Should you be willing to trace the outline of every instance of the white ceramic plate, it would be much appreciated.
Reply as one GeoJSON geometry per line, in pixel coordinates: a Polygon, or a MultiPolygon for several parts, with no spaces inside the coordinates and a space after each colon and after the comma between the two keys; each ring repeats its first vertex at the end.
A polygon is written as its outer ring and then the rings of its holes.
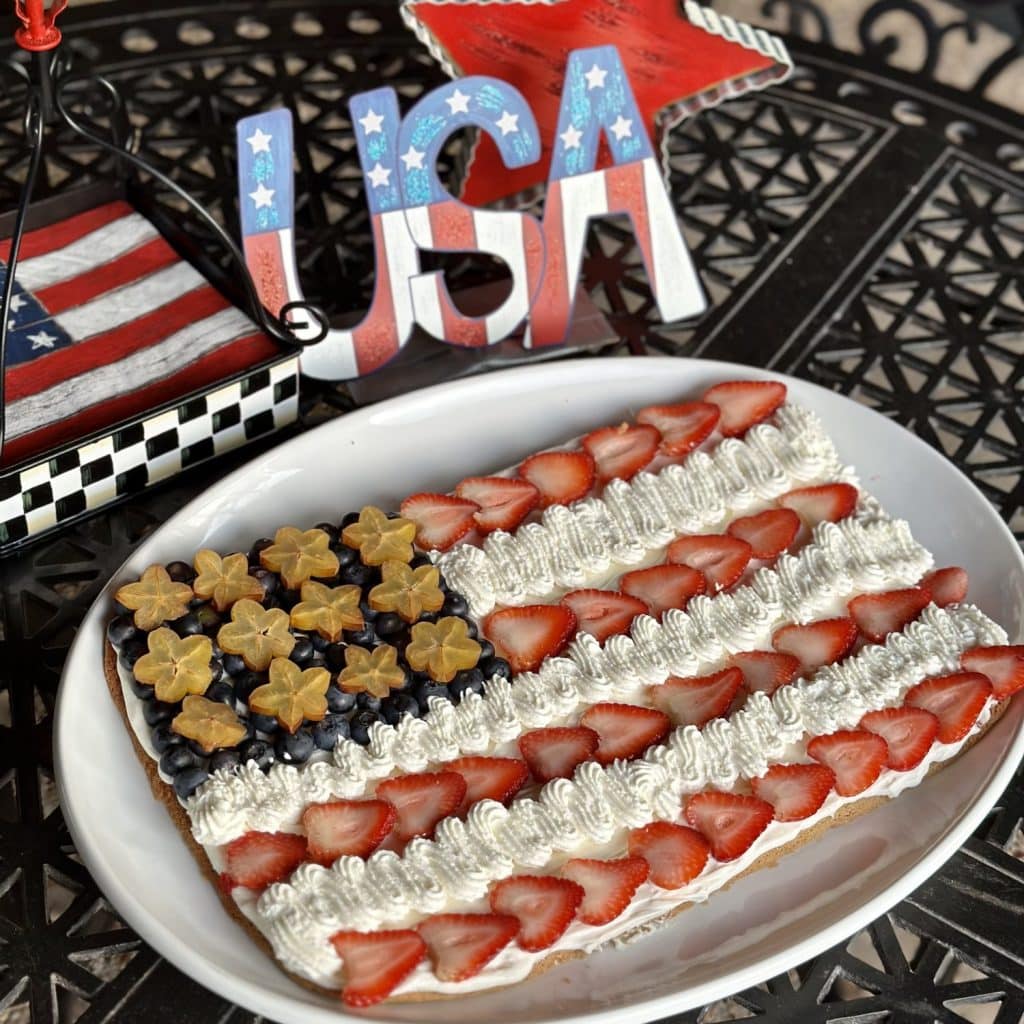
{"type": "MultiPolygon", "coordinates": [[[[375,1007],[368,1016],[395,1021],[444,1022],[634,1022],[651,1020],[720,998],[786,970],[851,935],[912,891],[962,844],[1003,790],[1024,750],[1024,700],[1018,699],[998,724],[961,759],[902,798],[838,828],[675,919],[652,938],[586,958],[505,990],[458,1000],[375,1007]]],[[[723,363],[663,358],[573,361],[523,368],[431,388],[345,416],[283,444],[226,478],[177,513],[136,551],[115,580],[138,575],[147,565],[189,556],[201,546],[241,551],[279,525],[334,521],[368,501],[390,507],[415,490],[445,490],[465,475],[488,472],[651,403],[695,397],[720,379],[774,375],[723,363]]],[[[154,800],[102,678],[102,653],[110,585],[86,616],[67,661],[57,707],[55,744],[63,810],[79,851],[101,888],[130,925],[179,968],[228,999],[281,1022],[335,1022],[344,1017],[338,1001],[294,985],[223,910],[161,805],[154,800]]],[[[972,600],[1018,638],[1024,616],[1024,563],[1014,538],[982,495],[946,460],[904,429],[851,401],[789,377],[790,398],[818,412],[845,460],[857,466],[863,482],[893,514],[906,516],[938,562],[969,568],[972,600]]]]}

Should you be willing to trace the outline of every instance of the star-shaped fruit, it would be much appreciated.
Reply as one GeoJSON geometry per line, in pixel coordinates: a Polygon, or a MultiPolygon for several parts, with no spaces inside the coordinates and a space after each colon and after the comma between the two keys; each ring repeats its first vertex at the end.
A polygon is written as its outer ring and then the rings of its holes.
{"type": "Polygon", "coordinates": [[[269,682],[252,691],[248,702],[249,708],[256,713],[274,717],[289,733],[294,733],[305,720],[318,721],[324,718],[327,712],[326,692],[330,682],[330,675],[326,669],[318,667],[303,670],[296,664],[284,658],[276,658],[270,663],[269,682]]]}
{"type": "Polygon", "coordinates": [[[125,607],[134,612],[134,623],[139,630],[152,630],[166,621],[172,621],[187,614],[189,603],[194,596],[192,588],[186,584],[173,581],[162,565],[152,565],[143,572],[139,580],[121,587],[115,594],[115,599],[125,607]]]}
{"type": "Polygon", "coordinates": [[[384,644],[376,646],[372,651],[355,645],[348,646],[345,650],[346,666],[338,676],[338,685],[346,692],[366,692],[378,698],[386,698],[393,688],[401,687],[405,681],[405,672],[397,663],[397,651],[392,645],[384,644]]]}
{"type": "Polygon", "coordinates": [[[301,531],[294,527],[286,526],[278,529],[275,535],[274,543],[260,552],[260,560],[264,568],[279,573],[287,589],[296,589],[306,580],[312,577],[329,578],[336,576],[339,568],[338,557],[329,549],[330,537],[325,531],[317,529],[301,531]]]}
{"type": "Polygon", "coordinates": [[[247,729],[233,709],[222,702],[210,700],[198,695],[185,696],[182,711],[172,720],[171,731],[196,742],[208,753],[218,749],[235,747],[247,734],[247,729]]]}
{"type": "Polygon", "coordinates": [[[405,518],[398,517],[389,519],[382,510],[374,506],[366,506],[360,511],[358,521],[350,524],[343,530],[342,539],[345,544],[359,550],[361,559],[365,565],[379,566],[387,561],[410,562],[413,556],[412,542],[416,534],[416,525],[405,518]]]}
{"type": "Polygon", "coordinates": [[[440,571],[433,565],[423,565],[413,569],[403,562],[388,561],[381,566],[382,582],[370,590],[368,600],[371,608],[379,612],[394,612],[407,622],[416,622],[424,612],[434,612],[440,610],[444,602],[444,595],[440,588],[440,571]]]}
{"type": "Polygon", "coordinates": [[[411,641],[406,648],[405,655],[407,662],[414,671],[427,672],[434,681],[445,683],[450,682],[459,671],[476,667],[482,648],[478,642],[469,637],[466,623],[463,619],[453,616],[440,618],[436,623],[422,622],[416,623],[411,630],[411,641]]]}
{"type": "Polygon", "coordinates": [[[362,595],[361,587],[354,585],[346,585],[332,588],[311,580],[303,583],[301,589],[301,601],[291,609],[291,625],[298,629],[310,631],[314,630],[331,642],[338,642],[343,630],[361,630],[365,624],[360,607],[362,595]]]}
{"type": "MultiPolygon", "coordinates": [[[[439,57],[445,70],[454,77],[489,74],[512,84],[523,94],[538,123],[543,153],[539,161],[516,170],[506,167],[489,135],[481,131],[461,198],[477,207],[543,183],[551,162],[552,147],[570,144],[555,137],[568,52],[608,44],[617,46],[648,133],[657,128],[656,146],[671,125],[702,108],[784,79],[793,68],[781,40],[748,26],[724,23],[696,5],[687,4],[685,15],[678,0],[537,0],[497,3],[486,0],[403,0],[402,16],[439,57]]],[[[588,89],[604,88],[599,69],[587,78],[588,89]]]]}
{"type": "Polygon", "coordinates": [[[288,658],[295,644],[295,638],[289,631],[289,614],[278,608],[266,609],[252,599],[242,599],[234,604],[231,611],[231,622],[225,623],[218,632],[217,642],[224,651],[241,656],[247,667],[253,671],[264,671],[275,657],[288,658]]]}
{"type": "Polygon", "coordinates": [[[212,601],[217,611],[225,611],[243,597],[260,601],[265,595],[260,581],[248,574],[248,561],[245,555],[238,553],[222,557],[213,550],[203,548],[194,557],[194,567],[197,574],[192,586],[196,595],[212,601]]]}
{"type": "Polygon", "coordinates": [[[187,695],[204,693],[211,682],[213,675],[210,663],[213,655],[212,643],[208,636],[198,635],[180,638],[170,628],[162,627],[150,633],[147,638],[148,652],[139,658],[133,669],[135,677],[141,683],[153,686],[156,699],[168,703],[177,703],[187,695]]]}

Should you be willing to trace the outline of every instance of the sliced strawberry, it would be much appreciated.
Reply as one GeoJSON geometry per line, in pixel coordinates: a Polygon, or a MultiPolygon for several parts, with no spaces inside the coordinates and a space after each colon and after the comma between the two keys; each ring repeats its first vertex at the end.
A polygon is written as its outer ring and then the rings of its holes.
{"type": "Polygon", "coordinates": [[[463,778],[466,784],[466,791],[463,802],[463,809],[467,809],[480,800],[489,799],[505,804],[520,789],[527,779],[529,772],[527,764],[519,758],[475,756],[470,755],[459,758],[442,766],[442,770],[456,772],[463,778]]]}
{"type": "Polygon", "coordinates": [[[850,515],[855,509],[858,497],[857,489],[848,483],[832,483],[795,489],[781,496],[778,500],[778,504],[797,513],[804,522],[812,528],[822,521],[836,522],[850,515]]]}
{"type": "Polygon", "coordinates": [[[817,761],[831,769],[836,778],[835,787],[837,793],[842,796],[852,796],[860,793],[876,781],[887,761],[888,753],[886,742],[881,736],[862,730],[841,730],[827,735],[814,737],[807,743],[807,753],[817,761]]]}
{"type": "Polygon", "coordinates": [[[773,559],[791,546],[799,530],[801,523],[798,515],[789,508],[765,510],[755,515],[738,518],[727,527],[728,534],[747,543],[750,547],[754,558],[766,560],[773,559]]]}
{"type": "Polygon", "coordinates": [[[645,602],[636,597],[616,591],[592,589],[582,589],[569,592],[563,596],[561,603],[572,611],[576,618],[578,629],[591,635],[601,642],[611,636],[626,633],[636,616],[647,613],[648,609],[645,602]]]}
{"type": "Polygon", "coordinates": [[[430,773],[402,775],[384,780],[377,787],[376,796],[392,804],[396,812],[395,835],[401,840],[405,841],[417,836],[429,836],[440,821],[455,812],[463,801],[467,788],[466,782],[461,775],[453,771],[439,771],[430,773]]]}
{"type": "Polygon", "coordinates": [[[719,420],[720,410],[716,405],[706,402],[687,402],[678,404],[649,406],[639,411],[635,418],[637,422],[655,427],[661,434],[660,452],[670,457],[679,457],[687,454],[701,444],[713,431],[719,420]]]}
{"type": "Polygon", "coordinates": [[[585,894],[578,911],[579,918],[587,924],[602,925],[612,921],[624,911],[639,886],[648,877],[649,869],[647,862],[641,856],[628,856],[613,860],[603,860],[580,858],[571,859],[562,868],[562,875],[582,886],[585,894]]]}
{"type": "Polygon", "coordinates": [[[518,741],[518,746],[534,777],[539,782],[546,782],[552,779],[570,777],[579,764],[592,758],[597,750],[600,740],[598,735],[594,730],[584,727],[550,727],[531,731],[523,734],[518,741]]]}
{"type": "Polygon", "coordinates": [[[819,809],[835,783],[835,776],[831,769],[821,764],[778,764],[772,766],[763,777],[751,779],[754,795],[772,804],[776,821],[794,821],[806,819],[819,809]]]}
{"type": "Polygon", "coordinates": [[[706,581],[706,591],[711,594],[729,587],[741,577],[752,556],[751,545],[745,541],[728,535],[697,535],[678,538],[667,549],[667,561],[673,564],[686,565],[703,573],[706,581]]]}
{"type": "Polygon", "coordinates": [[[581,717],[579,724],[596,732],[599,738],[599,745],[594,757],[600,764],[608,764],[617,759],[627,760],[639,756],[651,745],[661,741],[673,725],[667,715],[656,709],[627,704],[606,702],[592,705],[581,717]]]}
{"type": "Polygon", "coordinates": [[[389,833],[396,822],[396,809],[384,800],[339,800],[331,802],[308,805],[302,815],[302,824],[306,835],[310,859],[328,867],[343,855],[366,857],[375,850],[389,833]]]}
{"type": "Polygon", "coordinates": [[[894,771],[908,771],[920,764],[935,740],[939,730],[939,722],[936,716],[923,708],[908,706],[896,708],[890,708],[869,712],[862,717],[858,727],[883,737],[888,747],[886,766],[894,771]]]}
{"type": "Polygon", "coordinates": [[[685,806],[685,816],[688,822],[708,840],[712,855],[719,861],[734,860],[747,850],[773,819],[773,809],[771,804],[757,797],[717,791],[709,791],[696,794],[688,800],[685,806]]]}
{"type": "Polygon", "coordinates": [[[370,932],[340,931],[331,936],[331,942],[343,962],[345,981],[342,999],[346,1005],[353,1007],[366,1007],[384,1000],[414,969],[425,956],[427,951],[426,944],[416,931],[409,929],[370,932]]]}
{"type": "Polygon", "coordinates": [[[540,453],[532,456],[519,465],[518,475],[538,489],[540,507],[558,504],[567,504],[585,497],[593,486],[596,474],[596,465],[589,453],[580,451],[556,451],[540,453]]]}
{"type": "Polygon", "coordinates": [[[287,877],[307,858],[307,844],[304,836],[287,833],[248,832],[226,845],[223,850],[225,864],[219,880],[223,889],[228,892],[238,886],[258,890],[287,877]]]}
{"type": "Polygon", "coordinates": [[[785,401],[787,393],[786,386],[780,382],[768,381],[740,380],[723,382],[710,388],[702,397],[703,401],[716,405],[720,411],[719,430],[726,438],[744,434],[749,428],[771,416],[785,401]]]}
{"type": "Polygon", "coordinates": [[[498,655],[508,661],[512,671],[516,673],[535,670],[545,658],[559,652],[576,631],[576,617],[569,608],[558,605],[535,605],[506,608],[492,613],[483,622],[483,632],[495,647],[498,655]]]}
{"type": "Polygon", "coordinates": [[[997,699],[1002,700],[1024,689],[1024,645],[977,647],[964,653],[960,660],[961,667],[967,671],[980,673],[988,678],[993,688],[993,694],[997,699]]]}
{"type": "Polygon", "coordinates": [[[654,705],[667,713],[675,724],[680,726],[691,725],[702,727],[708,722],[726,714],[743,682],[743,674],[739,668],[732,667],[709,675],[683,678],[670,676],[661,685],[649,687],[648,692],[654,705]]]}
{"type": "Polygon", "coordinates": [[[447,982],[459,982],[474,976],[515,937],[519,929],[519,922],[514,916],[503,914],[464,914],[452,913],[432,916],[420,923],[417,930],[425,943],[437,979],[447,982]]]}
{"type": "Polygon", "coordinates": [[[920,585],[930,593],[933,601],[938,607],[944,607],[964,601],[968,593],[969,579],[965,569],[955,566],[951,566],[934,570],[926,575],[921,581],[920,585]]]}
{"type": "Polygon", "coordinates": [[[571,880],[549,876],[537,876],[519,875],[501,880],[492,887],[489,897],[491,909],[497,913],[512,916],[518,920],[520,928],[517,937],[517,943],[520,948],[533,952],[550,947],[564,932],[573,919],[584,897],[583,887],[571,880]]]}
{"type": "Polygon", "coordinates": [[[518,478],[496,477],[470,477],[460,482],[455,490],[457,497],[473,501],[478,507],[473,517],[476,528],[486,534],[498,529],[509,531],[514,530],[541,499],[537,488],[527,481],[518,478]]]}
{"type": "Polygon", "coordinates": [[[415,540],[418,546],[427,550],[447,550],[473,528],[475,515],[480,509],[475,502],[454,496],[441,494],[420,493],[404,499],[400,508],[401,516],[415,524],[417,529],[415,540]]]}
{"type": "Polygon", "coordinates": [[[929,592],[921,587],[911,587],[874,594],[863,594],[852,599],[848,604],[848,610],[864,638],[873,642],[881,642],[892,632],[900,631],[922,611],[932,601],[929,592]]]}
{"type": "Polygon", "coordinates": [[[628,850],[631,855],[643,857],[649,867],[649,880],[655,885],[664,889],[677,889],[691,881],[704,869],[711,848],[702,834],[691,828],[668,822],[658,821],[634,830],[629,833],[628,850]]]}
{"type": "Polygon", "coordinates": [[[673,608],[683,610],[692,597],[704,592],[706,584],[703,573],[685,565],[658,565],[646,569],[636,570],[624,574],[619,581],[619,590],[643,602],[651,616],[660,621],[664,612],[673,608]]]}
{"type": "Polygon", "coordinates": [[[801,662],[795,656],[774,651],[753,651],[737,653],[730,660],[730,665],[739,669],[743,675],[743,683],[748,692],[763,692],[770,696],[780,687],[793,681],[801,671],[801,662]]]}
{"type": "Polygon", "coordinates": [[[938,741],[944,743],[956,742],[967,735],[985,704],[993,692],[992,684],[984,674],[969,671],[926,679],[909,690],[905,697],[905,704],[930,711],[939,720],[938,741]]]}
{"type": "Polygon", "coordinates": [[[857,624],[851,619],[843,617],[802,624],[794,624],[783,627],[774,634],[772,640],[773,646],[778,652],[791,655],[799,660],[802,672],[806,674],[839,660],[847,655],[857,639],[857,624]]]}
{"type": "Polygon", "coordinates": [[[661,433],[652,425],[624,423],[618,426],[610,426],[591,432],[582,439],[581,444],[594,460],[598,483],[602,484],[616,478],[629,480],[650,463],[656,454],[661,440],[661,433]]]}

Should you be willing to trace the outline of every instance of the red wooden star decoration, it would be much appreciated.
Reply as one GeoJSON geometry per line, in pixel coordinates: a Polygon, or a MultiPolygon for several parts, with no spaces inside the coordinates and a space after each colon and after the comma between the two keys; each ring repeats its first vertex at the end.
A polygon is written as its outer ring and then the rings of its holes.
{"type": "Polygon", "coordinates": [[[523,93],[537,117],[543,149],[541,161],[513,171],[505,167],[493,142],[484,134],[476,147],[461,198],[478,206],[528,189],[545,181],[558,114],[564,72],[570,50],[606,44],[617,45],[647,126],[658,142],[672,124],[701,108],[784,79],[793,68],[782,42],[777,38],[688,1],[684,15],[673,0],[403,0],[404,19],[453,77],[485,73],[512,83],[523,93]]]}

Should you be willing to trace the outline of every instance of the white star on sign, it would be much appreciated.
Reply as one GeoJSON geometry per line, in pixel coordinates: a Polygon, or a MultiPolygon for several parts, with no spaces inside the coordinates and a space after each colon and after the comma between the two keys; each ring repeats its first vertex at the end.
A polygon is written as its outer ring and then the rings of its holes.
{"type": "Polygon", "coordinates": [[[265,184],[261,182],[255,192],[249,193],[249,197],[254,201],[256,210],[266,207],[268,208],[273,206],[273,200],[276,190],[266,188],[265,184]]]}
{"type": "Polygon", "coordinates": [[[512,133],[518,132],[518,116],[503,110],[502,116],[496,123],[497,127],[501,130],[502,136],[512,133]]]}
{"type": "Polygon", "coordinates": [[[414,169],[423,169],[423,159],[426,153],[417,150],[410,145],[409,150],[400,156],[408,172],[414,169]]]}
{"type": "Polygon", "coordinates": [[[391,172],[391,169],[385,168],[378,161],[373,168],[369,171],[367,175],[372,185],[376,188],[388,185],[391,172]]]}
{"type": "Polygon", "coordinates": [[[462,94],[457,87],[452,96],[448,97],[445,101],[449,106],[451,114],[460,113],[468,113],[468,108],[469,96],[462,94]]]}
{"type": "Polygon", "coordinates": [[[34,335],[29,335],[28,338],[32,343],[32,350],[44,348],[48,349],[52,348],[58,339],[56,336],[52,336],[44,331],[41,331],[34,335]]]}
{"type": "Polygon", "coordinates": [[[16,327],[16,323],[14,319],[10,319],[8,322],[8,330],[14,330],[16,327]]]}
{"type": "Polygon", "coordinates": [[[359,123],[363,128],[364,134],[369,135],[375,133],[382,132],[383,116],[376,114],[370,107],[364,117],[358,119],[359,123]]]}
{"type": "Polygon", "coordinates": [[[608,73],[607,70],[599,68],[596,63],[583,75],[587,82],[588,90],[596,88],[603,88],[605,84],[605,79],[608,73]]]}
{"type": "Polygon", "coordinates": [[[244,141],[250,145],[253,155],[262,152],[270,153],[270,143],[272,140],[272,135],[265,133],[258,126],[256,131],[244,141]]]}
{"type": "Polygon", "coordinates": [[[624,119],[620,114],[616,121],[611,125],[610,129],[615,138],[620,141],[624,138],[632,136],[631,126],[632,122],[628,119],[624,119]]]}
{"type": "Polygon", "coordinates": [[[566,130],[558,136],[563,142],[566,150],[578,148],[583,134],[571,124],[566,130]]]}
{"type": "Polygon", "coordinates": [[[25,305],[26,301],[22,295],[14,294],[11,299],[10,306],[10,312],[17,313],[25,305]]]}

